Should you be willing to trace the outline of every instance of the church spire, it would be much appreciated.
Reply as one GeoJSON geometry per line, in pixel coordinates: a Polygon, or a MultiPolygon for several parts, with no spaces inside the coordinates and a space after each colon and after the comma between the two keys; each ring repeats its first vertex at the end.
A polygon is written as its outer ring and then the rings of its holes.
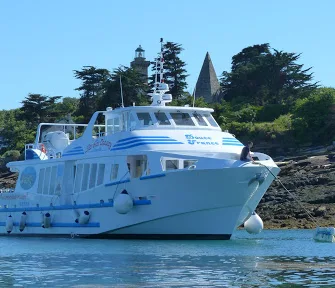
{"type": "Polygon", "coordinates": [[[214,102],[214,98],[213,98],[219,90],[220,88],[219,82],[214,69],[209,53],[207,51],[204,61],[197,81],[195,90],[196,98],[202,97],[204,98],[206,102],[210,103],[214,102]]]}

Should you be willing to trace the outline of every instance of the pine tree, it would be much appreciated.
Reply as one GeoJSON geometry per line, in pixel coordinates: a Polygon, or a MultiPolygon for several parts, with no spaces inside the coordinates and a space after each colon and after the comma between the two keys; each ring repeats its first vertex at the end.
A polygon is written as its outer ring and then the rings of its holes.
{"type": "Polygon", "coordinates": [[[35,129],[37,125],[41,122],[50,122],[55,120],[59,116],[55,108],[56,102],[63,97],[59,96],[47,96],[39,94],[29,94],[21,103],[24,105],[20,108],[23,113],[20,115],[21,119],[26,121],[29,128],[35,129]]]}
{"type": "Polygon", "coordinates": [[[269,44],[256,45],[245,48],[239,53],[233,56],[231,72],[222,72],[221,83],[222,94],[225,100],[239,102],[249,103],[258,105],[275,104],[291,104],[297,99],[303,97],[311,92],[317,87],[317,83],[312,83],[313,75],[310,71],[311,68],[303,69],[303,64],[297,64],[301,54],[283,52],[271,49],[269,44]]]}
{"type": "Polygon", "coordinates": [[[109,106],[115,108],[121,106],[122,102],[121,98],[120,77],[122,82],[122,90],[124,105],[125,107],[130,106],[134,103],[137,105],[148,104],[148,99],[147,95],[149,88],[147,83],[143,82],[143,76],[136,71],[136,69],[122,66],[113,71],[110,80],[106,82],[106,90],[102,97],[99,100],[99,109],[105,109],[109,106]]]}
{"type": "Polygon", "coordinates": [[[97,68],[93,66],[84,66],[81,71],[75,70],[75,78],[76,78],[82,81],[82,85],[74,90],[81,91],[78,112],[77,110],[77,114],[83,116],[85,122],[88,122],[93,113],[97,110],[98,106],[99,100],[106,92],[106,88],[111,76],[107,69],[103,69],[97,68]]]}

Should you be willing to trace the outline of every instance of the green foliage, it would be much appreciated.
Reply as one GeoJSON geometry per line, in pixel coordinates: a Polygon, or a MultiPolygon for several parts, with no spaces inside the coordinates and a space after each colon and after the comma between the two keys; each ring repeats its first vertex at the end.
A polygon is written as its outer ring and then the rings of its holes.
{"type": "Polygon", "coordinates": [[[55,109],[56,103],[62,96],[54,96],[52,97],[39,94],[30,94],[21,102],[24,105],[20,108],[23,113],[21,115],[21,120],[26,121],[28,128],[35,128],[39,123],[43,122],[47,122],[54,121],[59,115],[55,109]]]}
{"type": "Polygon", "coordinates": [[[309,68],[304,70],[302,65],[297,63],[301,54],[282,52],[284,51],[271,50],[269,44],[253,45],[246,48],[232,58],[232,65],[231,72],[223,72],[221,79],[222,97],[228,101],[232,101],[248,103],[256,105],[279,104],[290,104],[297,99],[306,95],[315,89],[317,85],[311,82],[313,78],[309,68]]]}
{"type": "Polygon", "coordinates": [[[105,83],[106,91],[99,100],[98,104],[100,109],[106,109],[106,107],[121,107],[122,102],[121,97],[120,77],[121,75],[122,86],[122,90],[124,102],[124,106],[132,106],[134,102],[137,105],[148,105],[149,98],[147,95],[149,88],[147,84],[143,80],[143,76],[135,69],[122,66],[114,70],[109,81],[105,83]]]}
{"type": "Polygon", "coordinates": [[[8,169],[6,166],[6,164],[13,161],[17,161],[20,160],[21,156],[20,152],[16,150],[8,150],[10,151],[6,151],[0,158],[0,171],[3,172],[7,171],[8,169]]]}
{"type": "Polygon", "coordinates": [[[81,86],[75,89],[76,90],[81,92],[80,97],[78,110],[76,115],[80,115],[84,116],[84,121],[88,122],[93,113],[98,110],[98,104],[100,99],[107,89],[111,76],[107,69],[103,69],[97,68],[93,66],[85,66],[80,70],[74,70],[75,78],[81,80],[81,86]]]}
{"type": "Polygon", "coordinates": [[[262,106],[258,106],[256,118],[257,123],[258,122],[264,122],[273,121],[277,118],[282,115],[284,115],[289,112],[289,107],[288,105],[278,104],[267,104],[269,105],[262,106]]]}
{"type": "Polygon", "coordinates": [[[5,159],[6,162],[15,161],[19,160],[21,156],[21,153],[17,150],[9,150],[5,152],[1,157],[5,159]]]}
{"type": "Polygon", "coordinates": [[[31,143],[34,139],[34,135],[35,131],[27,127],[27,121],[21,120],[23,112],[19,108],[14,110],[10,110],[5,112],[4,116],[6,120],[2,125],[1,135],[3,138],[4,144],[8,150],[19,150],[19,151],[23,150],[26,143],[31,143]]]}
{"type": "MultiPolygon", "coordinates": [[[[163,46],[164,70],[164,82],[169,85],[170,89],[170,93],[171,93],[174,99],[178,99],[182,97],[184,93],[184,91],[187,87],[186,79],[188,75],[186,74],[187,72],[185,68],[186,64],[181,60],[179,56],[183,49],[181,45],[176,43],[170,42],[166,42],[163,46]]],[[[152,63],[154,68],[152,70],[154,74],[152,75],[150,84],[153,85],[155,81],[156,65],[156,61],[152,63]]],[[[158,77],[158,81],[160,81],[159,76],[158,77]]]]}
{"type": "Polygon", "coordinates": [[[296,136],[303,141],[311,141],[315,143],[320,143],[333,140],[335,128],[334,110],[335,104],[335,89],[331,88],[319,88],[308,97],[296,101],[294,108],[293,128],[296,136]]]}
{"type": "Polygon", "coordinates": [[[64,97],[63,99],[62,97],[62,102],[58,103],[55,104],[55,111],[57,111],[57,116],[60,117],[67,115],[71,115],[75,114],[79,106],[79,99],[74,97],[64,97]]]}

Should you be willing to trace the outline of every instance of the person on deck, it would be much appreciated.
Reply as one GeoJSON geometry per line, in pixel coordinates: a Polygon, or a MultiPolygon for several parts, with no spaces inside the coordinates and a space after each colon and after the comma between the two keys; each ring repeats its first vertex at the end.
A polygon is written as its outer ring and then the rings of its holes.
{"type": "Polygon", "coordinates": [[[249,141],[247,145],[243,147],[242,152],[241,150],[240,160],[243,161],[250,161],[254,162],[253,158],[251,157],[250,150],[253,146],[253,142],[249,141]]]}

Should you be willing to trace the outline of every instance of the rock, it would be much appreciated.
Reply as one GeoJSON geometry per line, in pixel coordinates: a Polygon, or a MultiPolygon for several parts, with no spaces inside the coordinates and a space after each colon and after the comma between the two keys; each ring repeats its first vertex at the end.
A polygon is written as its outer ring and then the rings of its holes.
{"type": "Polygon", "coordinates": [[[296,166],[300,167],[304,167],[311,164],[311,161],[309,160],[303,160],[298,162],[297,161],[296,166]]]}
{"type": "Polygon", "coordinates": [[[327,212],[327,208],[325,206],[321,206],[319,207],[313,211],[314,216],[316,217],[325,216],[326,212],[327,212]]]}

